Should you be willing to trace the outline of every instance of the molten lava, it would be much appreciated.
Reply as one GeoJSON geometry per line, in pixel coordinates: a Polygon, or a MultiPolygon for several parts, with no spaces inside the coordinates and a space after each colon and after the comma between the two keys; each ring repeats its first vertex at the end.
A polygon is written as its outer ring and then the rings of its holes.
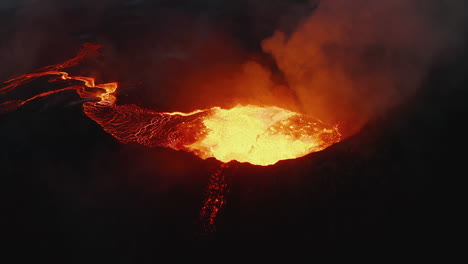
{"type": "Polygon", "coordinates": [[[185,146],[203,159],[213,157],[223,162],[228,162],[234,160],[241,162],[246,162],[256,165],[272,165],[280,160],[293,159],[321,150],[339,141],[340,137],[337,128],[327,128],[317,119],[276,107],[263,107],[248,105],[250,106],[237,106],[231,109],[212,108],[212,114],[203,118],[204,130],[200,139],[193,143],[185,146]]]}
{"type": "Polygon", "coordinates": [[[49,82],[82,83],[55,90],[44,92],[25,99],[0,102],[0,113],[12,111],[35,99],[68,90],[75,90],[81,98],[91,98],[83,104],[83,110],[86,115],[97,123],[107,132],[123,143],[135,142],[150,147],[163,147],[192,152],[204,159],[212,157],[223,162],[219,170],[213,173],[208,186],[207,197],[202,208],[201,217],[205,224],[205,230],[214,230],[214,219],[225,202],[225,196],[228,188],[225,179],[224,172],[229,161],[247,162],[256,165],[272,165],[280,160],[293,159],[324,149],[341,140],[337,127],[327,126],[315,118],[273,106],[263,107],[250,105],[244,106],[237,106],[231,109],[222,109],[218,107],[204,110],[197,110],[190,113],[172,112],[173,113],[158,112],[133,105],[117,105],[116,93],[118,89],[118,83],[114,82],[97,84],[93,77],[71,76],[62,69],[77,65],[81,61],[98,52],[99,45],[86,44],[76,57],[63,63],[45,67],[33,73],[21,75],[7,81],[0,88],[0,96],[7,93],[42,76],[58,76],[49,82]]]}
{"type": "Polygon", "coordinates": [[[276,107],[244,106],[237,106],[231,109],[223,109],[216,107],[205,110],[197,110],[190,113],[184,113],[178,112],[166,113],[157,112],[134,105],[116,105],[117,99],[115,95],[119,85],[115,82],[100,84],[96,84],[93,77],[71,76],[66,72],[58,70],[76,65],[82,60],[98,51],[99,45],[86,44],[76,57],[63,63],[45,67],[34,73],[21,75],[7,81],[5,86],[0,89],[1,95],[21,85],[43,76],[60,76],[50,81],[76,81],[83,82],[81,86],[72,86],[52,91],[45,92],[23,100],[17,100],[0,103],[0,110],[11,111],[35,99],[66,90],[75,90],[83,98],[93,98],[97,101],[83,103],[84,113],[103,127],[103,129],[123,143],[136,142],[149,147],[159,146],[192,152],[204,159],[212,157],[226,163],[233,160],[250,163],[256,165],[271,165],[281,160],[292,159],[300,157],[310,153],[322,150],[340,140],[340,135],[336,127],[330,127],[325,125],[317,119],[276,107]],[[98,93],[91,89],[97,89],[103,91],[98,93]]]}

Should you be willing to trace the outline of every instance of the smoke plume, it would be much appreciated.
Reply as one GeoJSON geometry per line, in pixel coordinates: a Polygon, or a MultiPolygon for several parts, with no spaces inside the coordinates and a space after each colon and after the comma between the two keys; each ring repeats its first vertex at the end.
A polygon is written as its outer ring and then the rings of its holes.
{"type": "Polygon", "coordinates": [[[315,12],[289,36],[278,30],[272,37],[265,40],[262,46],[265,52],[272,54],[285,77],[290,88],[295,94],[299,108],[306,113],[314,115],[333,123],[338,122],[344,124],[350,134],[355,131],[371,118],[378,116],[397,104],[402,103],[417,91],[433,63],[455,45],[461,32],[462,13],[457,11],[463,3],[455,1],[383,0],[323,0],[315,12]]]}

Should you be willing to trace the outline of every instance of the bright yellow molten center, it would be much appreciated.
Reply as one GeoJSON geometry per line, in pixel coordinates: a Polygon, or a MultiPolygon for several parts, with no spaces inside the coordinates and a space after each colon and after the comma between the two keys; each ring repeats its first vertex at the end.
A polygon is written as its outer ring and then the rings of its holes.
{"type": "Polygon", "coordinates": [[[239,106],[228,110],[219,108],[213,108],[213,114],[206,117],[203,121],[206,128],[205,133],[196,143],[185,146],[203,158],[213,157],[223,162],[228,162],[234,160],[241,162],[246,162],[257,165],[269,165],[274,164],[280,160],[294,159],[325,148],[334,143],[339,141],[339,134],[336,128],[325,128],[321,122],[315,119],[277,107],[239,106]]]}

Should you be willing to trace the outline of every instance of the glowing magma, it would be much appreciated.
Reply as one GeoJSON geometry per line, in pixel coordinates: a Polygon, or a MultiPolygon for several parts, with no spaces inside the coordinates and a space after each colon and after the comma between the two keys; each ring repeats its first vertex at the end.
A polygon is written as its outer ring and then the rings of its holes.
{"type": "Polygon", "coordinates": [[[276,107],[262,107],[249,105],[247,106],[237,106],[231,109],[212,108],[212,114],[203,118],[204,132],[197,142],[184,146],[203,158],[213,157],[223,162],[228,162],[234,160],[241,162],[246,162],[257,165],[270,165],[282,160],[297,158],[313,152],[319,151],[339,141],[340,135],[336,127],[327,129],[320,121],[313,118],[276,107]]]}
{"type": "Polygon", "coordinates": [[[226,163],[233,160],[259,165],[270,165],[282,160],[297,158],[313,152],[319,151],[339,141],[340,135],[336,127],[327,126],[315,118],[273,106],[263,107],[250,105],[244,106],[239,105],[231,109],[222,109],[218,107],[204,110],[197,110],[190,113],[174,112],[170,113],[158,112],[132,105],[116,105],[116,93],[119,85],[114,82],[96,85],[93,77],[71,76],[66,72],[60,70],[77,64],[91,54],[95,54],[100,46],[87,44],[76,57],[63,63],[45,67],[34,73],[21,75],[6,82],[4,87],[0,88],[0,94],[4,94],[21,85],[43,76],[51,75],[60,76],[50,81],[79,81],[83,85],[76,85],[52,91],[45,92],[23,100],[8,101],[0,104],[0,111],[11,111],[34,99],[47,96],[51,94],[66,90],[75,90],[83,98],[94,98],[95,100],[83,104],[84,113],[100,125],[106,131],[123,143],[134,142],[150,147],[160,146],[180,150],[190,151],[204,159],[212,157],[226,163]]]}
{"type": "Polygon", "coordinates": [[[259,165],[271,165],[281,160],[297,158],[326,148],[341,139],[337,127],[327,126],[315,118],[272,106],[264,107],[250,105],[246,106],[237,106],[231,109],[222,109],[218,107],[204,110],[198,110],[188,113],[174,112],[170,113],[158,112],[133,105],[116,105],[118,84],[114,82],[101,84],[96,84],[93,77],[71,76],[62,69],[77,65],[83,60],[97,54],[100,45],[86,44],[76,57],[59,64],[47,66],[33,73],[21,75],[7,81],[0,88],[0,95],[4,95],[20,86],[43,76],[60,76],[49,81],[52,82],[65,81],[69,86],[61,89],[44,92],[25,99],[0,102],[0,113],[12,111],[35,99],[68,90],[75,90],[81,98],[93,98],[83,104],[84,113],[98,124],[107,132],[123,143],[135,142],[150,147],[164,147],[192,152],[204,159],[212,157],[224,162],[213,174],[208,185],[207,195],[200,216],[205,231],[215,231],[214,219],[224,203],[228,187],[224,173],[228,166],[227,162],[234,160],[259,165]]]}

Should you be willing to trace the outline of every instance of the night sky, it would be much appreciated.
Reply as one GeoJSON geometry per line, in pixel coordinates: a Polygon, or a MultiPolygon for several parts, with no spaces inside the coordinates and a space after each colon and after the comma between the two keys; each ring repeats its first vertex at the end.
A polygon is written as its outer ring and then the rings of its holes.
{"type": "MultiPolygon", "coordinates": [[[[20,261],[24,258],[64,263],[156,263],[162,254],[173,251],[182,256],[190,251],[205,257],[216,251],[232,256],[259,251],[270,257],[290,251],[308,253],[306,260],[313,261],[315,254],[324,250],[352,249],[359,254],[374,249],[397,252],[403,249],[439,249],[456,234],[455,213],[464,208],[452,209],[458,201],[456,187],[464,174],[466,130],[463,123],[468,110],[468,55],[466,18],[462,17],[451,25],[458,28],[445,37],[457,40],[440,49],[442,55],[432,57],[414,92],[369,118],[358,132],[326,150],[266,167],[233,162],[226,173],[230,186],[227,203],[216,219],[217,231],[212,234],[200,234],[199,212],[210,175],[221,163],[213,159],[203,160],[190,153],[163,148],[149,148],[134,143],[121,144],[82,112],[81,99],[72,91],[36,100],[13,112],[0,114],[0,150],[2,209],[1,238],[4,250],[20,261]]],[[[184,77],[192,79],[206,69],[228,71],[254,57],[273,74],[273,82],[287,84],[287,78],[272,56],[262,51],[262,41],[281,29],[288,36],[320,7],[319,1],[255,1],[251,0],[223,1],[202,0],[152,1],[138,0],[12,1],[0,0],[0,80],[72,58],[84,42],[103,44],[103,58],[78,67],[73,71],[95,76],[104,81],[117,81],[123,83],[118,97],[121,103],[131,103],[161,111],[190,111],[199,107],[212,107],[210,99],[195,100],[196,88],[184,94],[184,77]]],[[[12,96],[27,97],[36,90],[56,89],[43,78],[17,89],[12,96]]],[[[463,1],[447,1],[462,10],[463,1]]],[[[441,18],[452,16],[441,6],[441,18]]]]}

